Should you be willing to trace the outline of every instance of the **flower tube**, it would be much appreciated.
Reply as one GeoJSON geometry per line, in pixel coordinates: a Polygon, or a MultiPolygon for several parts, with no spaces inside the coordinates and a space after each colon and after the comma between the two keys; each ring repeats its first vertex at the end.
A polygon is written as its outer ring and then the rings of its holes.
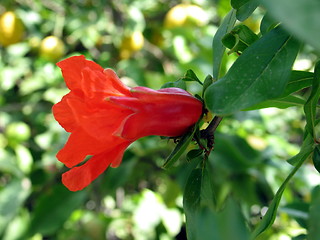
{"type": "Polygon", "coordinates": [[[53,116],[66,131],[71,133],[65,145],[57,154],[57,159],[71,169],[62,175],[62,182],[70,191],[78,191],[87,186],[108,168],[108,166],[117,167],[121,162],[125,149],[134,141],[142,137],[153,135],[176,137],[183,134],[198,121],[202,113],[202,102],[184,90],[177,88],[169,88],[154,90],[144,87],[138,87],[130,88],[123,84],[114,71],[110,69],[104,69],[94,62],[86,60],[84,56],[74,56],[57,63],[61,70],[67,86],[71,90],[58,103],[53,106],[53,116]],[[86,162],[87,156],[91,157],[86,162]]]}

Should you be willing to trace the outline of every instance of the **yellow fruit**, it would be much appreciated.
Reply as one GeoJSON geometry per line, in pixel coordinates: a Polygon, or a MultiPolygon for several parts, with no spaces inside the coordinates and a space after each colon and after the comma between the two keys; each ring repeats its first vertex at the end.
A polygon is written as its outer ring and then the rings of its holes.
{"type": "Polygon", "coordinates": [[[186,22],[187,17],[186,4],[179,4],[169,10],[165,17],[164,24],[165,27],[170,28],[180,27],[184,25],[186,22]]]}
{"type": "Polygon", "coordinates": [[[20,19],[16,16],[14,12],[8,11],[7,10],[0,18],[0,44],[4,46],[8,46],[12,44],[20,42],[22,40],[24,33],[24,27],[20,19]]]}
{"type": "Polygon", "coordinates": [[[120,51],[120,56],[122,59],[126,59],[130,57],[134,52],[138,51],[143,47],[144,43],[144,38],[142,33],[138,31],[137,31],[135,32],[134,32],[130,35],[124,37],[121,44],[120,51]]]}
{"type": "Polygon", "coordinates": [[[200,7],[196,5],[192,4],[179,4],[169,10],[165,17],[164,24],[165,28],[173,28],[186,26],[190,25],[191,26],[201,26],[205,25],[208,21],[208,16],[206,12],[200,7]]]}
{"type": "Polygon", "coordinates": [[[61,39],[57,38],[59,37],[51,36],[49,36],[45,38],[41,41],[39,52],[40,50],[40,56],[47,60],[52,61],[56,61],[62,57],[64,55],[65,51],[65,46],[61,39]]]}

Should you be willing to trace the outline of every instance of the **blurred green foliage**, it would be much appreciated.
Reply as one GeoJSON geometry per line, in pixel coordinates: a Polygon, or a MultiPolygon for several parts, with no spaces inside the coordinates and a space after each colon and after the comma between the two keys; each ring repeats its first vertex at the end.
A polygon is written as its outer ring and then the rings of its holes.
{"type": "MultiPolygon", "coordinates": [[[[186,239],[185,222],[182,201],[182,194],[190,174],[199,174],[193,170],[198,160],[194,159],[189,163],[182,157],[178,166],[166,171],[160,168],[175,145],[173,142],[157,137],[144,138],[132,144],[126,153],[120,167],[108,170],[86,189],[80,192],[69,192],[61,183],[61,175],[66,169],[56,160],[55,155],[69,137],[53,118],[51,108],[67,91],[59,69],[55,66],[56,62],[69,56],[82,54],[103,66],[113,68],[128,86],[142,85],[158,89],[164,84],[176,81],[189,69],[193,70],[202,82],[212,71],[212,39],[223,18],[231,10],[230,0],[213,1],[195,0],[190,2],[201,7],[207,16],[207,22],[196,21],[172,28],[164,26],[166,13],[182,1],[124,0],[120,1],[112,0],[56,0],[2,0],[0,4],[0,14],[11,10],[21,19],[23,26],[23,38],[20,42],[0,47],[0,238],[5,240],[26,239],[38,240],[43,239],[77,240],[96,239],[142,239],[186,239]],[[127,46],[138,42],[124,44],[123,40],[135,32],[143,33],[143,42],[136,46],[127,46]],[[47,46],[42,40],[52,35],[57,40],[47,46]],[[121,54],[124,47],[128,54],[121,54]]],[[[210,209],[201,208],[201,214],[194,218],[197,236],[203,234],[204,239],[208,239],[206,229],[211,224],[217,228],[217,236],[228,238],[226,226],[231,226],[236,237],[240,233],[244,240],[248,235],[244,225],[251,227],[259,222],[276,191],[289,173],[290,165],[285,161],[299,152],[305,124],[302,107],[295,107],[284,110],[272,108],[257,111],[239,112],[224,119],[215,138],[215,152],[210,155],[208,169],[212,173],[195,185],[187,186],[196,193],[200,201],[208,201],[213,196],[201,195],[202,189],[207,189],[209,181],[215,191],[216,205],[222,209],[226,203],[229,207],[219,213],[209,214],[210,209]],[[230,194],[234,199],[225,201],[230,194]]],[[[320,178],[318,173],[311,164],[305,164],[286,188],[274,226],[258,239],[304,239],[309,221],[316,222],[320,219],[312,209],[319,209],[319,188],[320,178]]],[[[306,46],[298,58],[295,69],[311,70],[316,55],[306,46]]],[[[257,9],[245,23],[253,32],[259,27],[264,9],[257,9]]],[[[221,74],[225,73],[238,55],[224,55],[221,65],[221,74]]],[[[201,94],[201,86],[189,81],[186,88],[194,94],[201,94]]],[[[317,236],[319,230],[312,224],[311,234],[317,236]]]]}

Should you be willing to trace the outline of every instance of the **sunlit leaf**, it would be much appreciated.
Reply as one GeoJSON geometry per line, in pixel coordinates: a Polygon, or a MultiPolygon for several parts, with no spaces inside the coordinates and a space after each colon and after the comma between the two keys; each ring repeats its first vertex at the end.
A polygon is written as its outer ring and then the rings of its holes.
{"type": "Polygon", "coordinates": [[[299,49],[299,44],[293,38],[289,36],[280,28],[276,28],[265,35],[245,50],[232,66],[224,77],[213,84],[208,88],[205,94],[205,101],[208,108],[214,113],[221,115],[230,114],[263,101],[274,98],[282,94],[289,79],[292,65],[295,59],[299,49]]]}

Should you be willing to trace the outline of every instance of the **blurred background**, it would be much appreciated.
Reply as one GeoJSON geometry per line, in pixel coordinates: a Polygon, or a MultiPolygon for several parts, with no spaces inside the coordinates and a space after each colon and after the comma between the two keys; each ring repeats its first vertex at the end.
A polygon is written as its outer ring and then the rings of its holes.
{"type": "MultiPolygon", "coordinates": [[[[212,39],[221,21],[231,8],[229,0],[160,1],[146,0],[55,0],[1,0],[0,8],[0,238],[5,240],[26,239],[38,240],[45,239],[74,240],[107,239],[113,240],[148,239],[170,240],[175,239],[185,239],[185,221],[182,205],[182,194],[187,178],[194,166],[194,162],[188,162],[183,157],[176,167],[168,171],[161,169],[164,160],[175,146],[173,142],[157,137],[148,137],[133,143],[126,152],[121,167],[114,169],[110,168],[92,184],[81,192],[70,192],[61,183],[61,174],[67,170],[54,156],[63,147],[68,135],[53,118],[51,108],[68,91],[56,62],[72,55],[83,55],[104,67],[113,68],[128,86],[138,85],[158,89],[164,84],[178,80],[188,69],[192,69],[202,81],[212,70],[212,39]]],[[[241,205],[248,226],[255,224],[266,209],[275,192],[288,174],[290,166],[284,161],[298,153],[302,140],[305,122],[302,107],[282,110],[271,108],[258,111],[241,112],[225,119],[218,128],[215,151],[209,158],[212,169],[212,180],[216,191],[218,204],[223,205],[227,196],[231,194],[241,205]]],[[[262,239],[291,239],[305,233],[312,188],[320,183],[320,177],[311,165],[306,164],[301,169],[284,194],[281,208],[275,224],[262,239]]],[[[313,64],[309,49],[305,48],[295,65],[295,69],[310,70],[313,64]]],[[[245,24],[258,33],[263,9],[257,9],[245,24]]],[[[222,71],[226,71],[236,58],[237,54],[225,55],[222,71]]],[[[194,94],[202,92],[200,86],[189,83],[186,89],[194,94]]]]}

